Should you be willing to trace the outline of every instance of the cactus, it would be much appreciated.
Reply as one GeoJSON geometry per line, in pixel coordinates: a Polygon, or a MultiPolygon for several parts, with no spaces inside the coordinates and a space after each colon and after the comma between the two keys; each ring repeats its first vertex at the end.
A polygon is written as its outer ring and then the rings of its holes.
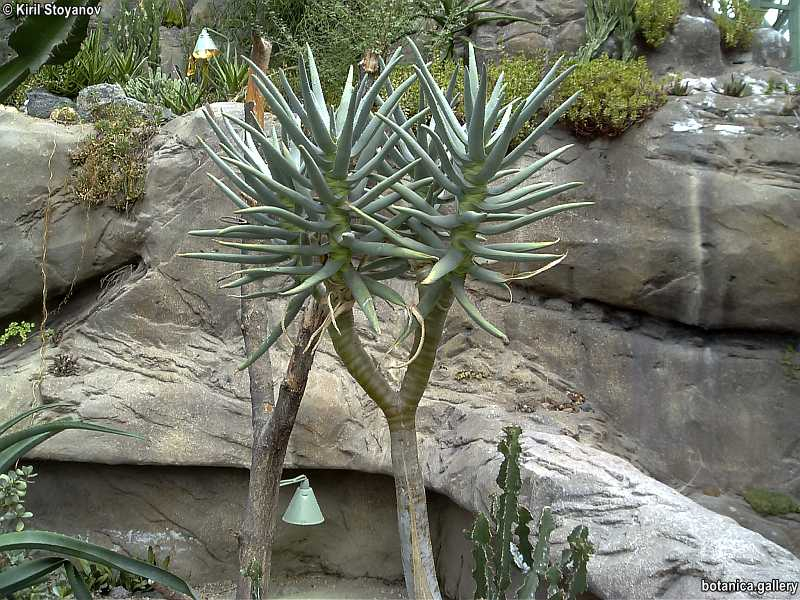
{"type": "Polygon", "coordinates": [[[402,56],[398,48],[374,79],[369,73],[355,86],[351,70],[337,107],[327,107],[311,49],[298,61],[299,94],[279,70],[279,87],[252,63],[256,83],[280,128],[268,130],[226,114],[220,124],[207,108],[206,115],[221,144],[220,153],[204,146],[228,181],[209,176],[238,209],[230,228],[191,231],[191,235],[215,238],[222,246],[242,252],[189,252],[182,257],[252,265],[231,274],[232,280],[221,286],[227,289],[277,279],[281,281],[243,297],[289,298],[284,316],[272,327],[259,349],[239,367],[246,368],[276,342],[312,296],[327,306],[329,316],[316,335],[326,330],[345,368],[382,411],[389,425],[404,572],[410,598],[440,598],[430,539],[423,478],[418,458],[415,421],[417,408],[429,381],[448,312],[455,301],[480,328],[508,342],[506,334],[481,314],[466,292],[466,277],[507,288],[511,281],[531,277],[560,263],[567,254],[538,253],[556,242],[490,243],[488,236],[504,234],[563,211],[592,204],[588,202],[565,203],[525,213],[517,212],[578,186],[579,182],[520,185],[570,147],[561,148],[521,169],[513,165],[556,122],[578,96],[571,96],[509,153],[509,144],[571,70],[558,75],[560,60],[526,99],[505,101],[502,75],[490,92],[485,69],[478,68],[473,47],[469,47],[463,99],[466,123],[459,122],[453,109],[455,77],[446,91],[439,88],[416,46],[409,42],[415,59],[414,73],[394,89],[388,77],[402,56]],[[365,349],[355,325],[354,309],[357,305],[373,332],[381,331],[375,304],[378,298],[405,312],[406,323],[397,344],[414,335],[399,390],[394,389],[365,349]],[[417,301],[406,299],[383,281],[410,274],[416,281],[417,301]],[[416,80],[420,83],[419,113],[407,117],[399,99],[416,80]],[[511,276],[486,267],[503,262],[533,264],[534,269],[511,276]]]}
{"type": "Polygon", "coordinates": [[[529,525],[533,519],[528,509],[518,504],[521,485],[519,462],[521,451],[519,441],[520,427],[504,427],[505,437],[497,446],[504,457],[497,479],[502,492],[492,498],[490,510],[491,521],[482,513],[478,514],[468,537],[473,543],[475,599],[496,600],[505,599],[512,580],[512,566],[516,565],[522,572],[522,584],[516,591],[516,599],[533,600],[538,597],[554,600],[573,600],[587,590],[587,563],[594,549],[588,538],[588,530],[584,525],[576,526],[567,538],[568,548],[563,550],[557,563],[550,560],[550,536],[556,527],[550,508],[544,507],[538,522],[536,546],[531,545],[529,525]]]}

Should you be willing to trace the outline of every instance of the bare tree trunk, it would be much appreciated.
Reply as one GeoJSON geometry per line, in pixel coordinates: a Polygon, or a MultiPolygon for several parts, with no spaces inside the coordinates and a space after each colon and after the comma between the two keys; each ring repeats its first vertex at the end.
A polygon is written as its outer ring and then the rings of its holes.
{"type": "MultiPolygon", "coordinates": [[[[253,416],[253,442],[248,501],[239,540],[239,563],[245,574],[239,576],[236,598],[240,600],[266,598],[270,574],[271,551],[276,528],[279,486],[289,439],[306,386],[314,357],[314,350],[304,351],[313,334],[323,323],[326,315],[323,306],[314,299],[305,311],[291,357],[274,406],[267,399],[271,399],[271,382],[263,379],[264,370],[256,368],[257,362],[250,367],[253,416]]],[[[257,312],[249,308],[243,311],[243,332],[248,353],[254,351],[263,339],[260,329],[267,320],[261,318],[257,324],[252,319],[257,312]]]]}
{"type": "Polygon", "coordinates": [[[412,416],[412,424],[405,426],[390,426],[391,452],[396,493],[398,522],[402,554],[403,569],[406,586],[411,598],[418,600],[440,600],[441,596],[438,585],[429,528],[424,481],[418,459],[417,438],[412,416]]]}

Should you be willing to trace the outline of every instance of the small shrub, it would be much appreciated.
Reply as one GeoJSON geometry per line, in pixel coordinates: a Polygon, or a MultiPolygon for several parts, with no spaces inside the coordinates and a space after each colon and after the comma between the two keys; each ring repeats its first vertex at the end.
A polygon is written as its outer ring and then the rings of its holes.
{"type": "Polygon", "coordinates": [[[131,108],[124,106],[112,106],[95,115],[96,135],[82,143],[71,155],[71,159],[78,168],[72,179],[72,188],[79,200],[92,206],[103,204],[111,206],[121,211],[126,211],[144,194],[145,154],[147,145],[157,129],[154,122],[143,117],[131,108]]]}
{"type": "Polygon", "coordinates": [[[587,63],[578,65],[575,71],[566,79],[550,102],[551,110],[577,91],[582,89],[582,94],[564,116],[564,122],[578,135],[584,137],[617,136],[661,107],[666,101],[666,95],[661,86],[654,78],[643,57],[633,61],[626,62],[602,56],[587,63]]]}
{"type": "Polygon", "coordinates": [[[77,359],[69,353],[62,353],[55,356],[48,369],[49,373],[57,377],[65,377],[77,375],[78,372],[77,359]]]}
{"type": "Polygon", "coordinates": [[[643,38],[647,45],[653,48],[657,48],[663,44],[672,28],[678,21],[683,9],[682,0],[637,0],[635,11],[635,17],[643,38]]]}
{"type": "Polygon", "coordinates": [[[672,96],[685,96],[689,95],[689,86],[688,82],[683,82],[683,79],[680,74],[668,74],[662,81],[663,89],[666,94],[672,96]]]}
{"type": "Polygon", "coordinates": [[[759,27],[763,20],[764,12],[754,9],[747,0],[719,0],[719,14],[713,18],[720,30],[722,46],[728,50],[746,50],[751,46],[754,30],[759,27]]]}
{"type": "Polygon", "coordinates": [[[717,87],[716,83],[712,83],[712,88],[716,93],[734,97],[743,97],[751,95],[751,86],[745,82],[743,78],[735,75],[731,75],[730,80],[726,81],[721,88],[717,87]]]}
{"type": "Polygon", "coordinates": [[[28,486],[36,476],[32,466],[20,466],[0,475],[0,532],[9,531],[22,531],[25,526],[25,521],[33,516],[31,512],[27,511],[25,504],[28,486]]]}
{"type": "Polygon", "coordinates": [[[781,362],[786,378],[790,380],[796,381],[800,380],[800,353],[793,345],[788,345],[785,350],[781,362]]]}
{"type": "Polygon", "coordinates": [[[756,512],[762,515],[769,516],[778,516],[796,512],[800,512],[800,505],[789,496],[785,494],[761,488],[748,488],[743,494],[745,499],[756,512]]]}
{"type": "Polygon", "coordinates": [[[164,4],[161,21],[161,25],[168,27],[184,28],[187,24],[187,12],[185,4],[183,0],[169,0],[164,4]]]}
{"type": "Polygon", "coordinates": [[[27,341],[28,337],[35,327],[35,323],[26,321],[18,322],[14,321],[9,324],[0,336],[0,346],[4,345],[7,341],[17,336],[20,340],[17,346],[22,346],[27,341]]]}

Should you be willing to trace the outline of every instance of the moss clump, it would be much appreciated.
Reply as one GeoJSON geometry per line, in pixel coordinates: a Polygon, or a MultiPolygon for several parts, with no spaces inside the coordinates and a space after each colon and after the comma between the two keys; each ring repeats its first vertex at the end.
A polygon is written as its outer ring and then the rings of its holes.
{"type": "Polygon", "coordinates": [[[748,488],[743,494],[745,499],[756,512],[762,515],[769,516],[778,516],[795,512],[800,512],[800,506],[789,496],[785,494],[761,488],[748,488]]]}
{"type": "Polygon", "coordinates": [[[155,122],[142,116],[129,106],[110,105],[95,113],[96,135],[82,143],[70,156],[77,167],[72,183],[72,189],[81,202],[94,206],[102,204],[111,206],[121,211],[126,211],[144,194],[145,156],[148,143],[158,129],[155,122]]]}
{"type": "Polygon", "coordinates": [[[747,0],[719,0],[719,14],[715,16],[714,20],[720,30],[722,46],[728,50],[746,50],[751,46],[754,30],[760,26],[764,17],[764,12],[754,9],[747,0]]]}
{"type": "Polygon", "coordinates": [[[563,117],[564,122],[578,135],[582,137],[617,136],[661,107],[666,101],[666,95],[662,87],[654,78],[643,57],[629,62],[612,59],[607,56],[602,56],[587,63],[579,64],[575,70],[564,82],[550,101],[551,110],[577,91],[582,89],[582,94],[563,117]]]}
{"type": "Polygon", "coordinates": [[[635,18],[643,38],[650,47],[657,48],[663,44],[669,32],[677,22],[683,10],[682,0],[637,0],[635,8],[635,18]]]}

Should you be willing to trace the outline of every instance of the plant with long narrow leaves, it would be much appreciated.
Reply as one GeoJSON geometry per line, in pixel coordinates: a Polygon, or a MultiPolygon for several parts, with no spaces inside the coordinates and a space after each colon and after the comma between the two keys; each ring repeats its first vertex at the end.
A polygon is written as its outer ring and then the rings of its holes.
{"type": "MultiPolygon", "coordinates": [[[[126,556],[99,546],[50,531],[21,530],[0,534],[0,556],[4,553],[38,551],[37,558],[24,561],[0,572],[0,595],[7,596],[40,583],[58,569],[63,569],[76,600],[90,600],[92,596],[81,574],[80,561],[87,561],[152,580],[184,594],[195,597],[188,585],[180,578],[158,566],[126,556]],[[43,553],[51,556],[38,556],[43,553]]],[[[0,473],[4,473],[29,451],[61,432],[67,430],[85,430],[127,436],[141,439],[139,435],[75,419],[63,419],[32,426],[18,431],[11,431],[14,427],[26,419],[44,410],[61,407],[66,405],[47,405],[29,409],[0,425],[0,473]]]]}
{"type": "Polygon", "coordinates": [[[221,245],[241,252],[192,252],[183,257],[249,265],[232,273],[224,289],[256,284],[264,286],[244,297],[289,298],[284,316],[270,330],[262,345],[240,368],[247,367],[276,342],[312,295],[328,306],[329,316],[312,341],[327,329],[335,350],[350,374],[384,413],[390,430],[403,563],[409,598],[440,598],[426,512],[424,482],[418,459],[415,421],[417,408],[429,381],[451,304],[458,302],[477,325],[507,342],[506,334],[483,317],[466,292],[466,278],[506,287],[515,280],[531,277],[562,262],[566,254],[538,253],[557,242],[501,243],[488,240],[566,210],[586,206],[588,202],[565,203],[525,213],[518,212],[578,186],[579,182],[522,184],[569,148],[562,148],[521,168],[514,166],[578,97],[571,96],[509,152],[509,144],[571,70],[560,73],[557,63],[527,98],[505,101],[502,75],[490,93],[485,69],[479,69],[471,45],[465,76],[462,124],[454,110],[455,76],[445,92],[438,86],[417,48],[411,43],[415,71],[395,88],[388,77],[401,58],[399,48],[373,80],[368,75],[355,87],[350,73],[338,106],[327,107],[311,50],[298,66],[300,93],[296,93],[281,71],[277,75],[281,89],[253,65],[257,83],[282,131],[268,130],[228,114],[221,125],[208,110],[207,117],[220,142],[220,152],[204,146],[228,181],[209,176],[238,210],[230,227],[192,231],[192,235],[216,238],[221,245]],[[354,307],[358,305],[372,331],[380,332],[376,298],[403,310],[408,318],[398,343],[414,335],[399,391],[394,389],[364,348],[355,324],[354,307]],[[383,281],[409,275],[416,280],[417,298],[409,301],[383,281]],[[407,116],[398,102],[416,80],[420,91],[417,114],[407,116]],[[534,269],[508,276],[490,268],[491,264],[533,263],[534,269]]]}
{"type": "Polygon", "coordinates": [[[594,549],[588,538],[588,529],[583,525],[576,526],[566,539],[568,547],[562,552],[559,562],[550,560],[550,536],[557,527],[549,507],[544,507],[537,525],[535,546],[530,541],[532,515],[526,507],[519,505],[519,495],[522,485],[519,463],[521,452],[520,441],[521,430],[518,426],[504,427],[504,437],[497,446],[504,457],[496,481],[502,492],[492,497],[489,517],[482,513],[478,514],[468,536],[473,545],[475,600],[504,600],[511,585],[514,566],[521,574],[522,583],[516,591],[515,597],[522,600],[545,598],[549,600],[574,600],[588,589],[587,576],[587,564],[594,549]]]}
{"type": "Polygon", "coordinates": [[[531,20],[493,7],[491,0],[420,0],[420,16],[431,21],[434,26],[427,34],[430,39],[430,45],[433,52],[443,59],[448,60],[453,59],[458,45],[470,43],[469,34],[479,27],[500,22],[507,24],[520,22],[533,23],[531,20]]]}
{"type": "Polygon", "coordinates": [[[62,64],[73,58],[80,50],[82,42],[86,35],[89,18],[89,14],[79,14],[78,8],[91,7],[97,5],[97,0],[57,0],[56,5],[63,8],[72,8],[75,14],[70,12],[69,16],[57,15],[28,15],[11,33],[8,38],[8,45],[18,55],[0,66],[0,102],[9,97],[18,85],[45,64],[62,64]]]}

